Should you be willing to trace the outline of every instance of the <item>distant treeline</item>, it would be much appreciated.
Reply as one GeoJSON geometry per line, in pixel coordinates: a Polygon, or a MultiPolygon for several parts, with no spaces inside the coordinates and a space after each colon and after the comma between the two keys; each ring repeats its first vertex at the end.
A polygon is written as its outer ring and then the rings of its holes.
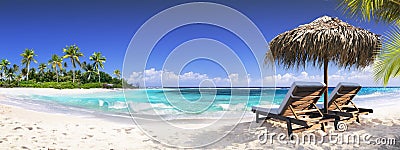
{"type": "Polygon", "coordinates": [[[120,70],[116,69],[113,73],[113,76],[100,70],[104,68],[104,64],[107,58],[103,56],[101,52],[94,52],[89,58],[90,62],[81,62],[79,58],[84,56],[84,54],[80,52],[80,48],[76,45],[70,45],[62,49],[63,55],[53,54],[51,58],[49,58],[48,62],[40,63],[37,68],[30,67],[32,63],[38,63],[35,58],[36,56],[34,49],[25,49],[21,55],[21,60],[22,68],[17,64],[12,64],[6,59],[2,59],[0,63],[0,87],[21,87],[44,88],[55,88],[59,89],[72,88],[122,88],[122,85],[129,88],[135,88],[131,85],[127,84],[126,80],[122,79],[120,70]],[[68,71],[67,68],[71,68],[68,71]]]}

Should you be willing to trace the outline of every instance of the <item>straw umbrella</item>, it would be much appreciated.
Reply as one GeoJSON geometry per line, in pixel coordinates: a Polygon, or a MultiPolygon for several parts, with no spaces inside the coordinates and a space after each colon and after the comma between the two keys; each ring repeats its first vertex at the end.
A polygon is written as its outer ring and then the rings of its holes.
{"type": "MultiPolygon", "coordinates": [[[[308,24],[302,25],[294,29],[278,35],[269,43],[270,50],[266,56],[266,60],[276,61],[278,65],[282,65],[286,68],[301,67],[305,67],[307,63],[319,67],[324,67],[324,81],[327,86],[328,84],[328,63],[330,62],[342,68],[348,68],[352,67],[359,68],[363,68],[371,64],[376,56],[380,52],[381,46],[381,41],[380,36],[369,31],[351,25],[338,19],[327,16],[323,16],[308,24]]],[[[327,89],[324,93],[324,103],[325,113],[327,113],[328,97],[327,89]]]]}

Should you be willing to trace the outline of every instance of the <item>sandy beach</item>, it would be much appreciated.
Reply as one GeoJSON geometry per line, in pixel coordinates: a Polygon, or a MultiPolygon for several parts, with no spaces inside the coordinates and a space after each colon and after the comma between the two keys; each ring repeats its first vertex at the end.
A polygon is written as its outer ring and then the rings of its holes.
{"type": "MultiPolygon", "coordinates": [[[[81,116],[68,114],[43,112],[10,105],[3,102],[12,101],[9,93],[26,94],[38,93],[55,94],[78,94],[94,92],[106,92],[111,91],[102,89],[82,90],[28,89],[0,89],[0,99],[2,103],[0,106],[0,148],[3,149],[169,149],[174,148],[160,143],[148,136],[132,122],[114,120],[108,120],[100,117],[92,116],[81,116]]],[[[213,149],[264,149],[268,148],[291,149],[342,149],[353,148],[368,149],[373,148],[396,149],[400,148],[399,144],[400,118],[400,110],[394,99],[393,104],[381,105],[371,105],[375,113],[361,117],[361,123],[350,123],[346,132],[333,131],[333,127],[328,127],[329,132],[341,134],[348,133],[362,135],[371,135],[370,141],[374,140],[378,138],[392,139],[396,139],[396,145],[384,145],[360,143],[361,144],[338,144],[332,143],[302,144],[282,143],[278,142],[261,144],[258,138],[261,132],[267,130],[271,133],[286,133],[284,124],[272,121],[265,122],[261,127],[252,120],[242,120],[233,131],[216,143],[200,148],[213,149]]],[[[327,134],[319,130],[311,133],[317,134],[317,138],[327,134]]],[[[185,135],[188,136],[202,136],[207,137],[207,132],[200,135],[185,135]]],[[[220,130],[229,130],[222,125],[217,128],[220,130]]],[[[188,126],[200,124],[187,121],[188,126]]],[[[153,127],[157,127],[157,123],[153,123],[153,127]]],[[[328,142],[328,136],[323,137],[328,142]]],[[[171,140],[180,140],[176,139],[171,138],[171,140]]]]}

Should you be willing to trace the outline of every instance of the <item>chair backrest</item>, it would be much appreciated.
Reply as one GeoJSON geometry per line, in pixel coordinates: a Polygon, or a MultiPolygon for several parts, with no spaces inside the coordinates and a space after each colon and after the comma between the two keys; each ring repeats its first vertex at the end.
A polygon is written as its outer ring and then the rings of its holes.
{"type": "Polygon", "coordinates": [[[328,110],[336,110],[337,108],[337,107],[334,103],[335,101],[338,106],[348,105],[350,102],[355,96],[359,91],[361,89],[361,85],[357,84],[358,83],[340,82],[335,88],[332,92],[329,97],[328,110]]]}
{"type": "Polygon", "coordinates": [[[313,103],[316,104],[316,103],[326,89],[326,85],[324,83],[318,82],[294,82],[290,88],[279,108],[278,111],[279,114],[285,116],[293,116],[292,110],[291,110],[290,106],[292,107],[294,111],[300,111],[309,109],[313,107],[313,103]]]}

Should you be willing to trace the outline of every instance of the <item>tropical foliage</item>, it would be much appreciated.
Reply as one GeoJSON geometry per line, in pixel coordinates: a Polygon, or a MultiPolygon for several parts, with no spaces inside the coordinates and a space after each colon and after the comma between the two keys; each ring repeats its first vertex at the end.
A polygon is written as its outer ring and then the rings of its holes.
{"type": "Polygon", "coordinates": [[[384,22],[394,26],[384,37],[383,50],[374,65],[374,76],[376,81],[382,81],[385,86],[388,84],[390,78],[397,77],[400,75],[400,32],[399,28],[400,24],[400,0],[342,0],[339,6],[347,14],[352,17],[357,17],[361,18],[365,21],[369,21],[373,20],[376,22],[384,22]]]}
{"type": "Polygon", "coordinates": [[[26,76],[26,80],[29,80],[30,67],[30,63],[33,61],[34,63],[38,63],[37,62],[34,58],[36,56],[37,56],[34,52],[34,50],[32,49],[25,49],[25,50],[21,55],[23,58],[21,62],[23,63],[21,64],[25,64],[27,69],[26,76]]]}
{"type": "Polygon", "coordinates": [[[100,66],[103,70],[104,68],[104,64],[103,64],[106,60],[106,58],[102,56],[103,55],[99,52],[94,52],[92,56],[90,56],[90,60],[94,62],[93,65],[95,70],[96,70],[99,77],[98,80],[100,84],[100,66]]]}
{"type": "Polygon", "coordinates": [[[373,20],[377,22],[384,21],[382,22],[391,23],[395,23],[399,24],[400,22],[400,0],[342,0],[342,1],[339,6],[343,11],[351,17],[356,18],[361,18],[366,21],[370,21],[373,20]]]}
{"type": "Polygon", "coordinates": [[[0,87],[20,87],[43,88],[55,88],[59,89],[72,88],[102,88],[104,84],[112,84],[114,88],[121,88],[123,83],[128,87],[132,87],[123,79],[121,81],[120,70],[116,70],[112,73],[117,77],[113,77],[105,72],[101,71],[104,67],[106,59],[100,52],[96,52],[88,59],[93,63],[89,63],[85,61],[81,63],[79,58],[85,56],[80,52],[80,48],[76,45],[65,46],[62,51],[65,55],[61,56],[53,54],[47,63],[40,63],[37,68],[31,67],[31,62],[38,63],[35,58],[37,56],[33,49],[25,49],[21,55],[22,59],[21,63],[25,68],[20,69],[18,64],[12,64],[6,59],[2,59],[0,62],[0,87]],[[68,66],[72,67],[67,70],[68,66]],[[65,58],[69,61],[64,61],[65,58]]]}
{"type": "Polygon", "coordinates": [[[384,47],[384,51],[380,56],[377,62],[375,63],[374,68],[374,76],[376,81],[378,81],[382,80],[383,84],[386,85],[388,84],[390,78],[399,77],[400,75],[400,29],[399,27],[395,27],[395,28],[387,33],[387,39],[383,47],[384,47]]]}
{"type": "Polygon", "coordinates": [[[115,76],[119,79],[120,79],[121,74],[120,70],[114,70],[114,72],[113,72],[115,76]]]}
{"type": "Polygon", "coordinates": [[[80,62],[79,57],[82,57],[83,55],[84,54],[80,52],[80,48],[78,46],[74,45],[69,45],[71,46],[65,46],[67,47],[63,49],[63,52],[66,54],[62,57],[65,59],[65,58],[69,58],[73,67],[74,71],[73,69],[73,84],[75,81],[75,79],[76,75],[75,77],[76,67],[77,65],[75,64],[79,64],[80,67],[80,62]]]}
{"type": "Polygon", "coordinates": [[[62,58],[55,54],[53,55],[52,56],[52,57],[48,62],[49,65],[50,63],[51,67],[56,75],[56,79],[58,83],[59,81],[59,76],[58,78],[59,70],[63,69],[62,68],[62,62],[63,62],[62,58]],[[57,71],[57,66],[60,69],[58,70],[57,71]]]}
{"type": "Polygon", "coordinates": [[[4,80],[6,72],[6,69],[7,71],[9,64],[10,66],[10,62],[6,59],[2,59],[0,63],[0,70],[2,71],[0,75],[0,79],[3,80],[4,80]]]}

